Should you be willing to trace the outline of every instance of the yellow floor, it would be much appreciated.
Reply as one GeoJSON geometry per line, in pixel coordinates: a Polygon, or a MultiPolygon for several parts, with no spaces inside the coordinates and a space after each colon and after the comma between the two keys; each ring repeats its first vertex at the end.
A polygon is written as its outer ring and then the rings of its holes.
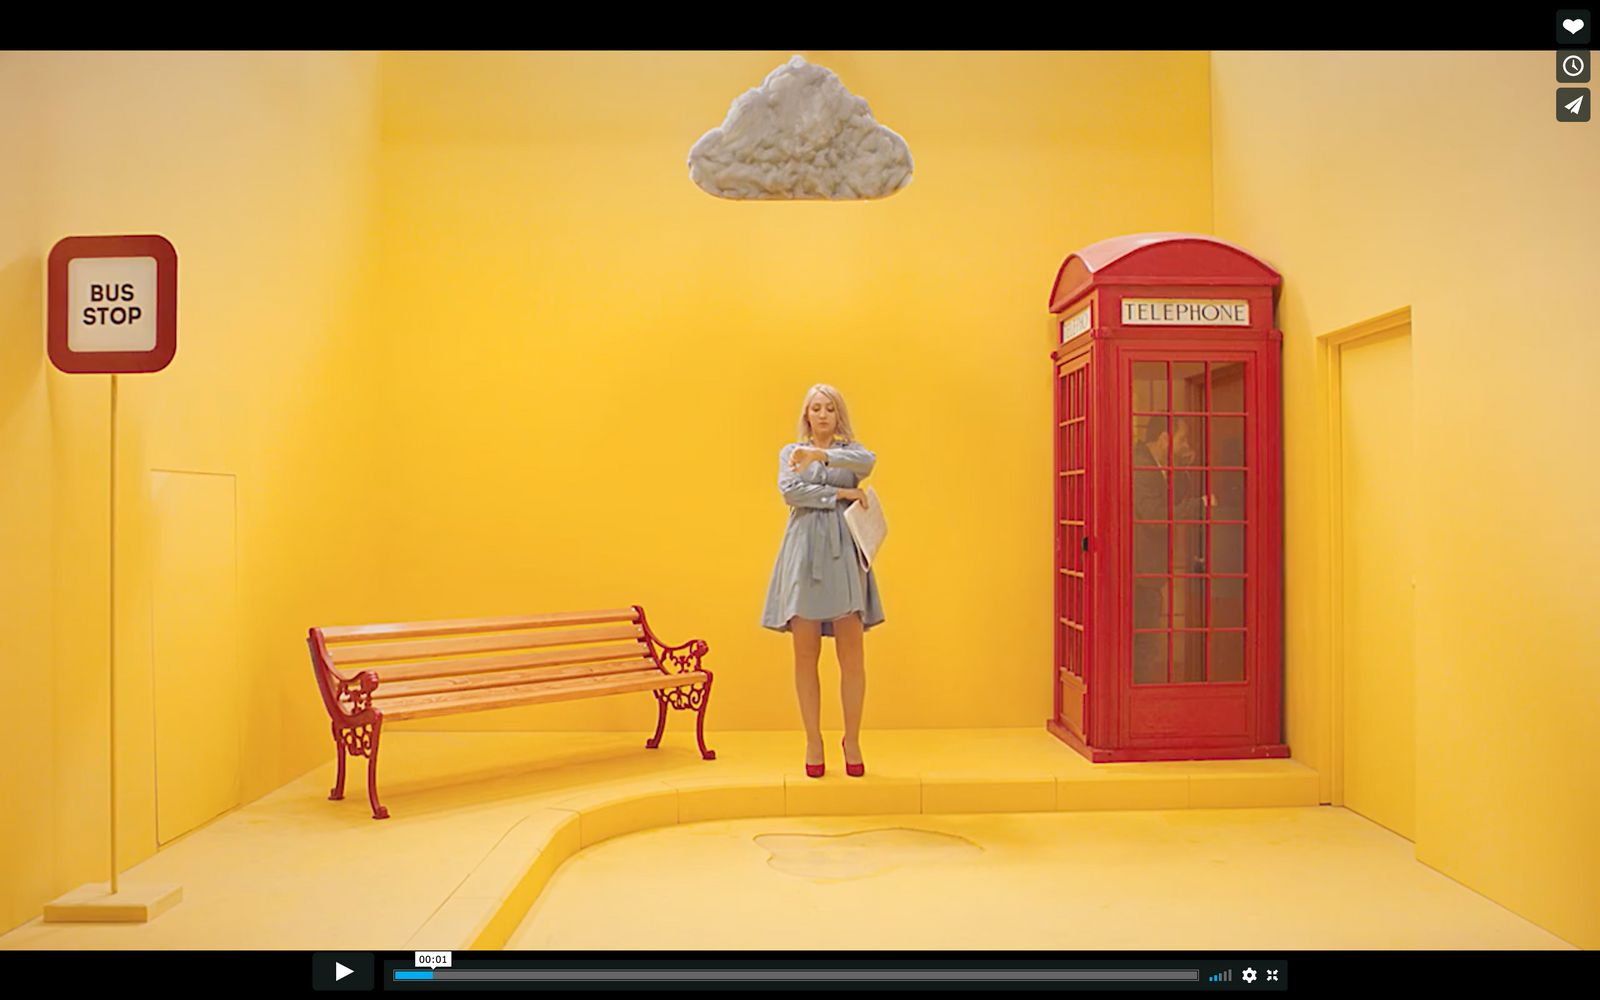
{"type": "MultiPolygon", "coordinates": [[[[620,835],[681,824],[756,818],[1096,812],[1114,824],[1110,810],[1161,810],[1146,817],[1173,816],[1172,811],[1313,806],[1317,798],[1315,773],[1291,760],[1091,765],[1040,729],[869,732],[862,743],[871,774],[860,780],[841,775],[836,752],[826,779],[807,779],[802,769],[803,740],[790,733],[716,733],[710,741],[720,759],[700,761],[684,718],[675,716],[661,751],[645,751],[642,734],[447,733],[385,732],[381,788],[392,819],[373,822],[365,806],[364,769],[354,769],[345,802],[326,801],[333,774],[332,758],[296,781],[201,828],[123,874],[123,885],[178,884],[183,902],[147,925],[46,924],[37,919],[0,937],[0,949],[457,949],[505,946],[558,868],[582,849],[620,835]]],[[[1231,813],[1245,826],[1270,814],[1250,809],[1231,813]]],[[[663,858],[639,876],[653,879],[673,863],[663,858]]],[[[1140,853],[1131,841],[1122,857],[1134,862],[1140,853]]],[[[1341,848],[1322,863],[1341,864],[1341,848]]],[[[732,939],[710,947],[741,947],[732,939]]]]}
{"type": "Polygon", "coordinates": [[[1271,809],[739,820],[685,825],[618,838],[579,853],[558,872],[507,945],[515,949],[1042,949],[1320,950],[1325,949],[1571,949],[1563,940],[1414,860],[1409,842],[1341,807],[1271,809]]]}

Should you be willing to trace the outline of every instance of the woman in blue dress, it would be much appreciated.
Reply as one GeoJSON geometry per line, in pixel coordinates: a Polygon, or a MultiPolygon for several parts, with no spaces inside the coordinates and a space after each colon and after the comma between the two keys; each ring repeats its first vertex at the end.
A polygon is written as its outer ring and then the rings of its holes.
{"type": "Polygon", "coordinates": [[[845,730],[842,747],[848,775],[864,775],[859,741],[865,690],[863,633],[885,620],[875,575],[859,566],[856,546],[843,517],[850,503],[868,502],[859,484],[875,467],[875,455],[855,441],[843,397],[831,385],[817,384],[806,392],[798,427],[798,440],[780,449],[777,488],[790,509],[787,527],[772,573],[762,623],[764,627],[793,634],[796,690],[807,738],[806,769],[808,776],[819,777],[825,772],[818,667],[822,636],[833,636],[841,672],[841,693],[845,730]]]}

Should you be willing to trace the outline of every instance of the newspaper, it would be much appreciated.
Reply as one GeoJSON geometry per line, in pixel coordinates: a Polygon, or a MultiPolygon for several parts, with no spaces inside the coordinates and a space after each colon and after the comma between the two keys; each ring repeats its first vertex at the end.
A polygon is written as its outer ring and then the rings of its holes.
{"type": "Polygon", "coordinates": [[[887,532],[886,520],[880,499],[872,487],[867,487],[866,494],[868,499],[864,510],[861,502],[852,502],[844,513],[845,520],[856,546],[859,564],[863,571],[869,571],[881,547],[887,532]]]}

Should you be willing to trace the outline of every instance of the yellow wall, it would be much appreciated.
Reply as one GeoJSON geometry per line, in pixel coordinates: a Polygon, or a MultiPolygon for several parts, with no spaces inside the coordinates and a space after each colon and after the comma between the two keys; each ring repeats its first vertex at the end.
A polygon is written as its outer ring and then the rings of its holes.
{"type": "MultiPolygon", "coordinates": [[[[861,440],[880,455],[875,484],[893,524],[879,572],[887,622],[868,635],[869,727],[1041,726],[1050,709],[1051,376],[1046,301],[1055,269],[1069,251],[1112,234],[1155,229],[1209,230],[1211,189],[1205,53],[801,53],[833,71],[911,146],[916,177],[906,190],[877,203],[740,203],[711,198],[687,180],[687,149],[792,51],[762,53],[391,54],[385,56],[381,233],[384,450],[390,460],[376,510],[386,528],[379,601],[386,617],[404,619],[642,604],[667,641],[707,638],[717,682],[710,728],[797,728],[790,638],[758,625],[788,511],[776,492],[777,452],[792,436],[805,388],[822,380],[844,391],[861,440]]],[[[648,729],[649,700],[612,699],[435,720],[427,728],[648,729]]],[[[837,697],[827,698],[824,724],[838,725],[837,697]]]]}
{"type": "MultiPolygon", "coordinates": [[[[0,729],[0,800],[20,806],[0,811],[0,930],[32,917],[53,886],[55,766],[51,720],[55,698],[51,626],[53,567],[52,437],[47,379],[42,364],[42,255],[37,247],[41,164],[31,156],[6,155],[0,163],[0,301],[0,679],[11,711],[0,729]]],[[[0,129],[21,149],[43,136],[42,108],[21,85],[16,56],[0,55],[0,129]]]]}
{"type": "Polygon", "coordinates": [[[1600,619],[1593,606],[1600,555],[1600,473],[1587,442],[1600,417],[1593,381],[1600,364],[1592,298],[1600,206],[1592,186],[1600,129],[1556,122],[1550,53],[1213,53],[1216,234],[1251,248],[1284,272],[1288,727],[1298,755],[1321,767],[1327,694],[1317,671],[1326,647],[1326,571],[1319,548],[1328,500],[1315,445],[1319,423],[1315,337],[1399,307],[1411,306],[1416,443],[1416,838],[1418,858],[1583,947],[1600,947],[1600,672],[1600,619]]]}
{"type": "Polygon", "coordinates": [[[150,646],[151,599],[150,469],[223,472],[237,476],[238,680],[248,702],[240,777],[242,802],[257,797],[325,758],[326,721],[312,688],[302,635],[315,616],[368,619],[373,532],[361,506],[372,463],[365,268],[377,133],[377,56],[329,54],[28,54],[0,54],[0,132],[8,136],[8,155],[0,160],[0,473],[0,682],[5,692],[0,798],[14,805],[0,816],[0,927],[30,920],[53,895],[107,875],[107,712],[108,378],[55,373],[43,353],[43,260],[56,239],[74,234],[159,232],[172,240],[179,252],[179,352],[161,375],[123,377],[120,405],[118,619],[120,852],[124,868],[153,853],[156,838],[150,646]]]}

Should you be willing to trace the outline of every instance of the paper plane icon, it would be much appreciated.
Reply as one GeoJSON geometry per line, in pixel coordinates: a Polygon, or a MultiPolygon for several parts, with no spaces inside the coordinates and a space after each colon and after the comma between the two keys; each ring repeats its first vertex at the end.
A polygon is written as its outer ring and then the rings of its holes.
{"type": "Polygon", "coordinates": [[[1575,116],[1581,113],[1581,108],[1584,98],[1580,96],[1565,105],[1566,109],[1575,116]]]}

